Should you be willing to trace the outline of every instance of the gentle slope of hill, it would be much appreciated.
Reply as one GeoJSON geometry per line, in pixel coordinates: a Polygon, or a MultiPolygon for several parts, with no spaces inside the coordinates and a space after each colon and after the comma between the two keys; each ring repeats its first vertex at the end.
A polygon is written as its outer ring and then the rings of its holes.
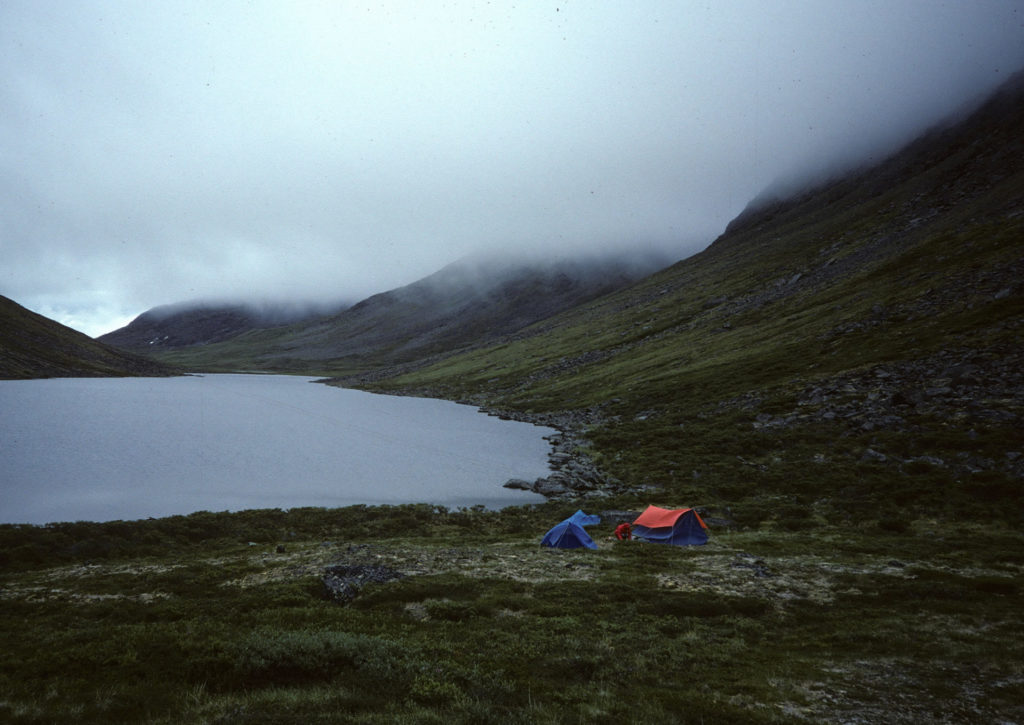
{"type": "Polygon", "coordinates": [[[57,377],[128,376],[170,375],[176,372],[169,366],[117,349],[96,341],[83,334],[24,308],[8,298],[0,296],[0,378],[14,379],[57,377]]]}

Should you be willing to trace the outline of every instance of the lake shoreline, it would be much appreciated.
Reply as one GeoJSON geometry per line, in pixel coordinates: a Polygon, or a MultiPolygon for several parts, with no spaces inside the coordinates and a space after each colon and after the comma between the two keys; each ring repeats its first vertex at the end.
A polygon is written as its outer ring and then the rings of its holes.
{"type": "Polygon", "coordinates": [[[627,487],[619,480],[601,469],[587,452],[591,445],[587,437],[587,430],[609,421],[600,407],[540,413],[517,411],[492,405],[482,396],[467,398],[448,398],[440,390],[424,387],[412,389],[367,389],[356,385],[360,382],[365,383],[366,379],[338,378],[316,380],[332,387],[358,390],[385,395],[443,400],[477,408],[482,413],[504,420],[528,423],[535,426],[555,429],[557,434],[544,436],[551,448],[548,457],[550,473],[533,481],[508,481],[506,487],[519,488],[525,483],[530,487],[525,489],[540,494],[549,500],[562,500],[604,498],[627,493],[627,487]]]}

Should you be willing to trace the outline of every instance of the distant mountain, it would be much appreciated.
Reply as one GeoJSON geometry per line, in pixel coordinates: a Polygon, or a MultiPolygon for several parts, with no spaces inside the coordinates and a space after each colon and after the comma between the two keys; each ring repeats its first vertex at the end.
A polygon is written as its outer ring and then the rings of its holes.
{"type": "Polygon", "coordinates": [[[17,379],[59,377],[134,376],[159,376],[176,374],[175,370],[168,366],[143,357],[110,347],[68,327],[33,312],[5,297],[0,296],[0,379],[17,379]]]}
{"type": "Polygon", "coordinates": [[[345,308],[348,304],[322,305],[306,305],[283,303],[217,303],[196,301],[156,307],[140,315],[126,326],[96,338],[104,343],[140,353],[148,353],[220,342],[249,331],[272,328],[318,318],[345,308]]]}
{"type": "Polygon", "coordinates": [[[288,338],[289,355],[299,350],[305,359],[333,359],[347,357],[371,357],[386,363],[404,362],[469,346],[478,346],[623,287],[652,271],[664,261],[650,262],[648,258],[631,262],[618,257],[520,263],[494,258],[462,260],[406,287],[375,295],[342,312],[288,338]]]}
{"type": "Polygon", "coordinates": [[[168,314],[155,310],[145,314],[127,327],[104,336],[103,341],[117,341],[133,350],[149,349],[155,356],[199,370],[256,369],[298,372],[362,372],[412,364],[487,344],[556,314],[630,284],[668,262],[664,257],[639,253],[630,257],[611,255],[553,261],[511,261],[507,258],[483,257],[461,260],[411,285],[374,295],[343,311],[298,321],[284,326],[258,329],[235,310],[184,311],[168,314]]]}

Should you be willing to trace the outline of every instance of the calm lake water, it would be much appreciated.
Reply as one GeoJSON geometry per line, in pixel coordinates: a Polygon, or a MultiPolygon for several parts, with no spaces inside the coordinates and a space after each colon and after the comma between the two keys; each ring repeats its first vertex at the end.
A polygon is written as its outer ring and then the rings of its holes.
{"type": "Polygon", "coordinates": [[[501,487],[510,477],[531,480],[547,475],[548,428],[493,418],[467,406],[443,401],[370,394],[313,383],[312,378],[260,375],[212,375],[171,378],[61,379],[0,382],[0,523],[43,523],[57,521],[134,519],[206,511],[425,502],[452,507],[481,504],[493,508],[543,501],[539,495],[501,487]]]}

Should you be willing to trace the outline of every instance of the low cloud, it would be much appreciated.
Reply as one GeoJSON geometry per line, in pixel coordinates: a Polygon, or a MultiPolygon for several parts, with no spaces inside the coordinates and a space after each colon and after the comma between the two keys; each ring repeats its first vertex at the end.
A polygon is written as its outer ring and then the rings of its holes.
{"type": "Polygon", "coordinates": [[[414,281],[465,255],[490,250],[578,254],[646,247],[680,259],[704,247],[768,184],[887,153],[962,104],[979,98],[1024,64],[1024,20],[1016,4],[994,0],[940,5],[931,2],[783,3],[533,3],[525,7],[479,2],[411,8],[404,4],[185,2],[155,5],[109,2],[70,5],[56,13],[44,3],[8,2],[0,10],[0,101],[7,110],[0,121],[0,293],[95,336],[151,307],[194,298],[355,299],[414,281]]]}

